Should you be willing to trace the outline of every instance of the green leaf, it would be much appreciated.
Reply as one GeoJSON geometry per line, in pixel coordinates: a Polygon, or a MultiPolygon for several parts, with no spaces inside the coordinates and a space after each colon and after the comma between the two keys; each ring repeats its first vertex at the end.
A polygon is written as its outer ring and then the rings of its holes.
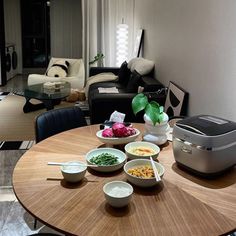
{"type": "Polygon", "coordinates": [[[160,113],[163,113],[164,112],[164,108],[165,107],[161,106],[159,108],[160,113]]]}
{"type": "Polygon", "coordinates": [[[143,110],[145,110],[146,115],[150,118],[153,123],[153,125],[156,125],[156,123],[159,123],[163,121],[164,117],[163,110],[164,112],[164,107],[159,105],[156,101],[151,101],[149,104],[147,96],[142,93],[140,93],[135,96],[132,101],[132,108],[135,115],[140,111],[143,110]]]}
{"type": "Polygon", "coordinates": [[[158,109],[160,108],[159,102],[158,104],[156,101],[151,101],[150,104],[158,109]]]}
{"type": "Polygon", "coordinates": [[[153,101],[152,101],[146,106],[145,111],[145,112],[149,117],[153,123],[153,125],[156,125],[156,123],[159,123],[163,121],[164,117],[163,110],[164,110],[163,106],[160,106],[157,102],[153,101]]]}
{"type": "Polygon", "coordinates": [[[159,104],[155,102],[151,102],[151,103],[147,105],[145,110],[146,116],[147,114],[153,123],[154,126],[157,122],[158,124],[160,119],[159,104]]]}
{"type": "Polygon", "coordinates": [[[137,94],[133,99],[132,102],[132,108],[135,115],[142,110],[144,110],[148,103],[148,98],[142,93],[137,94]]]}
{"type": "Polygon", "coordinates": [[[159,123],[161,123],[163,121],[164,117],[164,113],[162,112],[159,117],[159,123]]]}

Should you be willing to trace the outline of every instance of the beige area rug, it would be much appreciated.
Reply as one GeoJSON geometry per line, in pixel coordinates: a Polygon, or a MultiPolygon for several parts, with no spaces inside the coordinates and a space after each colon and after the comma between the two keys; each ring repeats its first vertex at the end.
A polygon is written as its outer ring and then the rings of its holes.
{"type": "MultiPolygon", "coordinates": [[[[35,139],[34,130],[34,121],[36,116],[46,111],[46,109],[42,109],[37,111],[26,113],[23,112],[23,107],[25,103],[25,98],[17,95],[9,95],[0,102],[0,141],[14,141],[33,140],[35,139]]],[[[59,105],[55,106],[55,109],[63,107],[74,106],[74,103],[70,103],[62,101],[59,105]]],[[[37,103],[37,100],[32,100],[32,103],[37,103]]]]}

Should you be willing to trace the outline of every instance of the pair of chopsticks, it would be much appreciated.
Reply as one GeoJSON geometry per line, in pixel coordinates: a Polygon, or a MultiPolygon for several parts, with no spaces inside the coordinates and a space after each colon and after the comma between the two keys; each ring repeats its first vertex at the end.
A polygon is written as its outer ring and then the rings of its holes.
{"type": "Polygon", "coordinates": [[[99,167],[96,165],[91,165],[84,163],[68,163],[54,162],[48,162],[48,165],[52,165],[63,166],[80,166],[95,167],[99,167]]]}
{"type": "Polygon", "coordinates": [[[152,156],[150,156],[150,159],[154,173],[154,175],[156,179],[157,182],[161,181],[161,178],[159,174],[155,164],[153,160],[152,156]]]}

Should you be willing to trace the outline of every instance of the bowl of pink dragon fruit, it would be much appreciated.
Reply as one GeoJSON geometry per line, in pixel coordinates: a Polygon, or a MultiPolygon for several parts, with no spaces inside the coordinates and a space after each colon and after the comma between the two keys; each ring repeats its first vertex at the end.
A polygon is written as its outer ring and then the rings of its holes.
{"type": "Polygon", "coordinates": [[[119,122],[112,124],[112,127],[106,128],[97,132],[96,135],[101,142],[109,144],[125,144],[135,140],[139,135],[140,133],[141,132],[137,129],[132,127],[132,125],[128,126],[126,126],[122,123],[117,123],[119,122]]]}

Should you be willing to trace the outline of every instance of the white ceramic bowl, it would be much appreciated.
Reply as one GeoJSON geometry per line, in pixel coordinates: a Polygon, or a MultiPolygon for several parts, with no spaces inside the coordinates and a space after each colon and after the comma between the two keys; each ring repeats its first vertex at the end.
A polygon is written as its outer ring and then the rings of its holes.
{"type": "Polygon", "coordinates": [[[107,144],[111,144],[116,145],[125,144],[133,141],[139,136],[140,132],[139,130],[135,128],[136,134],[126,137],[120,137],[122,138],[114,137],[103,137],[102,134],[103,130],[98,131],[96,134],[97,138],[102,142],[107,144]]]}
{"type": "Polygon", "coordinates": [[[131,159],[149,159],[151,155],[153,159],[156,159],[160,151],[160,148],[155,144],[149,142],[141,141],[135,141],[137,142],[132,142],[125,145],[125,152],[128,158],[131,159]],[[132,149],[137,148],[140,147],[151,149],[154,151],[154,154],[139,155],[137,154],[132,153],[132,149]]]}
{"type": "Polygon", "coordinates": [[[107,183],[103,186],[103,190],[106,199],[109,204],[114,207],[123,207],[129,204],[133,191],[133,187],[129,184],[125,182],[121,181],[113,181],[108,183],[107,183]]]}
{"type": "MultiPolygon", "coordinates": [[[[137,186],[142,187],[150,187],[154,186],[160,182],[157,182],[155,178],[156,177],[150,178],[145,178],[147,179],[137,177],[130,174],[128,172],[129,169],[134,168],[140,166],[146,165],[150,165],[151,167],[151,161],[146,159],[135,159],[137,160],[132,160],[127,162],[124,166],[124,170],[126,175],[127,180],[131,183],[137,186]]],[[[160,163],[154,161],[155,164],[159,174],[161,178],[163,177],[165,169],[164,168],[160,163]]]]}
{"type": "Polygon", "coordinates": [[[100,165],[97,167],[89,167],[97,171],[102,172],[112,172],[117,170],[121,168],[122,168],[125,163],[127,159],[126,154],[123,152],[117,149],[113,148],[98,148],[90,151],[86,154],[86,160],[88,164],[92,165],[95,164],[91,162],[90,159],[103,153],[108,153],[116,156],[117,158],[118,156],[118,164],[110,165],[105,165],[107,166],[100,165]]]}
{"type": "MultiPolygon", "coordinates": [[[[62,166],[61,167],[61,172],[64,178],[67,182],[77,182],[81,181],[84,177],[87,169],[87,166],[74,166],[64,165],[62,166]]],[[[71,162],[66,162],[66,164],[75,164],[80,163],[84,164],[83,162],[77,161],[69,161],[71,162]]]]}

